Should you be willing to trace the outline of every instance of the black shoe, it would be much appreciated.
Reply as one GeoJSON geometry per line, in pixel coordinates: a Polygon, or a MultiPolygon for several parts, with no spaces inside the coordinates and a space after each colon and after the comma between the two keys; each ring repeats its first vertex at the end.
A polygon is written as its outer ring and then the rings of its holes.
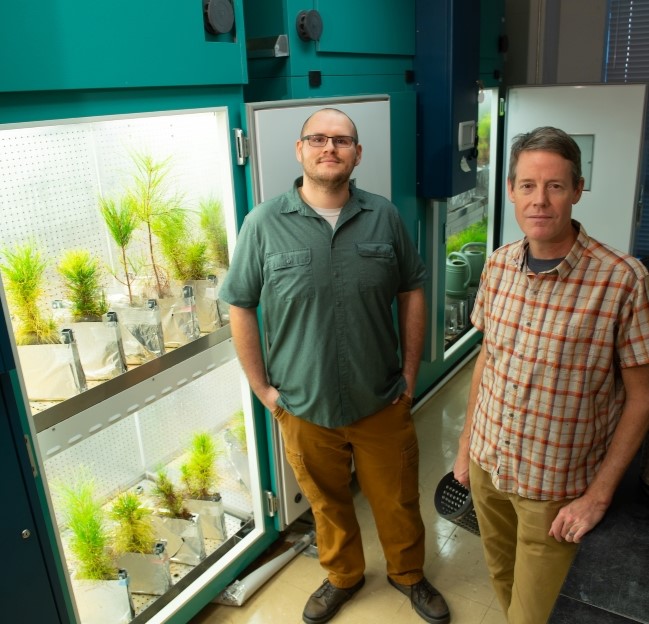
{"type": "Polygon", "coordinates": [[[401,592],[410,598],[412,606],[420,617],[421,617],[427,622],[435,624],[447,624],[450,620],[450,616],[447,604],[441,595],[425,578],[413,585],[403,585],[396,582],[389,577],[388,582],[401,592]]]}
{"type": "Polygon", "coordinates": [[[350,588],[338,588],[334,586],[326,579],[323,583],[310,597],[303,611],[303,621],[308,624],[322,624],[331,620],[342,606],[345,603],[364,585],[365,580],[363,576],[360,581],[350,588]]]}

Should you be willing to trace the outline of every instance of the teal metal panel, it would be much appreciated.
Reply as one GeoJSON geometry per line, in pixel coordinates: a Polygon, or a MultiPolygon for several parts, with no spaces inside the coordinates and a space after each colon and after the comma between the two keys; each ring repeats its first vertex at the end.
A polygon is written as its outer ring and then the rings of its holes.
{"type": "Polygon", "coordinates": [[[227,106],[229,110],[230,124],[237,125],[239,118],[238,105],[243,101],[243,88],[239,86],[220,87],[172,88],[113,90],[22,92],[3,94],[0,98],[0,123],[12,123],[75,118],[81,117],[151,112],[222,106],[227,106]]]}
{"type": "Polygon", "coordinates": [[[306,3],[302,0],[245,0],[246,18],[246,33],[251,39],[287,34],[289,43],[289,56],[280,58],[250,58],[248,71],[251,79],[290,76],[308,76],[308,72],[319,71],[323,75],[376,75],[397,74],[404,76],[405,72],[412,69],[412,57],[415,51],[415,34],[414,0],[407,0],[401,3],[387,2],[374,6],[368,18],[367,3],[362,0],[354,0],[344,3],[339,0],[312,0],[306,3]],[[298,35],[296,25],[297,18],[300,12],[317,9],[323,21],[323,32],[320,41],[303,41],[298,35]]]}
{"type": "Polygon", "coordinates": [[[0,8],[0,92],[19,91],[143,87],[173,85],[240,84],[247,80],[242,0],[234,0],[235,32],[216,36],[206,33],[203,22],[202,1],[160,0],[152,4],[134,0],[115,0],[109,4],[79,0],[51,0],[45,3],[23,2],[4,2],[0,8]]]}
{"type": "MultiPolygon", "coordinates": [[[[287,7],[283,0],[243,0],[245,20],[246,39],[264,38],[280,34],[289,34],[287,27],[288,20],[286,11],[287,7]]],[[[296,32],[292,30],[290,34],[292,35],[296,32]]],[[[311,6],[302,8],[311,8],[311,6]]]]}
{"type": "Polygon", "coordinates": [[[416,178],[416,93],[412,92],[395,92],[390,95],[391,133],[390,142],[391,146],[392,190],[392,202],[397,206],[412,239],[417,243],[419,238],[420,230],[420,214],[417,207],[417,200],[415,196],[416,178]]]}
{"type": "Polygon", "coordinates": [[[41,475],[30,459],[34,454],[29,427],[21,395],[14,357],[11,347],[7,319],[3,306],[4,296],[0,296],[0,399],[0,495],[9,506],[1,524],[5,557],[8,563],[0,588],[4,622],[42,622],[67,624],[75,619],[72,604],[64,579],[63,563],[57,550],[53,524],[48,513],[41,475]]]}
{"type": "Polygon", "coordinates": [[[480,0],[440,0],[432,3],[427,0],[417,0],[417,55],[415,62],[419,110],[418,115],[420,140],[418,144],[418,192],[422,197],[433,198],[451,197],[476,187],[476,162],[473,147],[460,147],[459,128],[462,122],[477,121],[478,101],[480,14],[480,0]],[[462,167],[462,158],[468,162],[469,168],[462,167]]]}
{"type": "Polygon", "coordinates": [[[497,87],[503,82],[504,52],[506,48],[505,29],[505,0],[481,0],[480,7],[480,78],[485,88],[497,87]]]}
{"type": "Polygon", "coordinates": [[[0,468],[2,475],[0,494],[8,507],[3,514],[2,528],[3,540],[3,553],[6,563],[5,571],[0,588],[0,597],[2,601],[3,621],[12,622],[41,622],[62,623],[68,621],[66,615],[59,612],[49,578],[49,573],[41,552],[41,540],[29,502],[24,478],[10,430],[5,404],[0,393],[0,468]]]}
{"type": "Polygon", "coordinates": [[[263,78],[252,80],[245,90],[247,101],[267,101],[279,99],[297,99],[317,97],[340,97],[385,93],[389,94],[414,92],[414,88],[406,83],[403,75],[329,75],[323,74],[321,86],[310,86],[308,76],[285,77],[280,80],[263,78]],[[284,97],[276,97],[284,93],[284,97]]]}
{"type": "Polygon", "coordinates": [[[307,80],[309,72],[318,71],[323,76],[356,76],[371,75],[379,77],[397,75],[405,86],[406,72],[413,70],[413,58],[408,56],[346,55],[324,54],[317,52],[315,43],[296,42],[292,41],[290,45],[290,56],[276,59],[251,59],[249,63],[249,75],[251,81],[258,78],[268,78],[295,77],[302,76],[307,80]]]}
{"type": "Polygon", "coordinates": [[[321,14],[323,25],[322,36],[317,46],[319,52],[394,55],[415,55],[415,4],[413,0],[395,1],[386,1],[379,3],[369,3],[365,0],[314,0],[314,7],[321,14]]]}
{"type": "Polygon", "coordinates": [[[413,57],[405,56],[348,55],[339,55],[318,53],[315,57],[305,57],[294,59],[293,69],[302,71],[294,71],[293,75],[300,73],[308,74],[309,71],[318,70],[324,75],[335,76],[357,76],[370,75],[381,77],[397,76],[401,79],[402,88],[404,88],[406,71],[413,68],[413,57]]]}

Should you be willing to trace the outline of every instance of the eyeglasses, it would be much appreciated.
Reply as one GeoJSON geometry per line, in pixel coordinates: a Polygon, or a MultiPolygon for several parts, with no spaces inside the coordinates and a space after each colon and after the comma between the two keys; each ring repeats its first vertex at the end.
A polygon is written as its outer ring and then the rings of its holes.
{"type": "Polygon", "coordinates": [[[313,134],[301,137],[302,142],[303,141],[307,140],[311,147],[320,148],[325,147],[329,139],[331,139],[334,148],[351,148],[356,143],[356,139],[351,136],[331,136],[320,134],[313,134]]]}

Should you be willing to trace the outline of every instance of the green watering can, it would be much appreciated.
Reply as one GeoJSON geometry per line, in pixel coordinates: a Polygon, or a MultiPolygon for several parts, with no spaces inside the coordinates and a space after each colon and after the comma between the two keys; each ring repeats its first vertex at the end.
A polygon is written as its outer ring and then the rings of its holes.
{"type": "Polygon", "coordinates": [[[469,242],[462,247],[460,251],[465,257],[471,268],[471,274],[469,286],[477,286],[479,283],[482,271],[486,258],[486,243],[482,242],[469,242]]]}
{"type": "Polygon", "coordinates": [[[451,252],[446,259],[446,294],[456,297],[466,297],[468,288],[472,275],[472,270],[467,256],[461,252],[451,252]]]}

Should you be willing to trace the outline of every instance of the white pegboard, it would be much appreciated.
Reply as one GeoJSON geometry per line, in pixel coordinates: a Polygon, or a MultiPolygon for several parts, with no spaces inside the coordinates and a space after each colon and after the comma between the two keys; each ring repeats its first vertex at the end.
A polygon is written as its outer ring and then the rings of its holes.
{"type": "MultiPolygon", "coordinates": [[[[227,109],[216,109],[208,111],[178,112],[105,118],[70,120],[23,127],[0,126],[0,204],[3,225],[0,229],[0,248],[33,239],[50,265],[46,274],[46,299],[63,298],[56,267],[65,249],[86,249],[115,270],[113,245],[98,208],[99,196],[119,198],[132,183],[134,170],[132,153],[147,153],[156,161],[170,160],[169,192],[183,198],[183,206],[194,211],[201,199],[213,198],[221,201],[228,221],[233,221],[234,206],[227,109]]],[[[112,279],[107,275],[105,287],[111,286],[112,279]]]]}
{"type": "MultiPolygon", "coordinates": [[[[236,411],[243,409],[243,396],[249,396],[241,370],[230,339],[166,371],[114,396],[107,403],[101,403],[44,430],[38,436],[39,448],[44,464],[48,482],[56,490],[56,483],[71,483],[83,472],[94,479],[97,497],[105,498],[130,487],[186,451],[194,434],[199,431],[219,432],[236,411]],[[173,379],[173,386],[167,383],[173,379]]],[[[255,440],[251,431],[247,436],[251,445],[255,440]]],[[[247,421],[247,433],[252,421],[247,421]]]]}
{"type": "MultiPolygon", "coordinates": [[[[107,260],[104,235],[96,205],[96,187],[91,138],[86,126],[65,126],[5,130],[0,133],[0,204],[2,208],[2,227],[0,231],[0,248],[33,240],[38,246],[44,258],[56,263],[63,249],[84,247],[102,259],[107,260]]],[[[56,280],[55,271],[49,270],[48,281],[56,280]]]]}
{"type": "Polygon", "coordinates": [[[139,415],[139,424],[146,469],[153,472],[162,463],[167,463],[170,459],[187,450],[191,442],[191,438],[197,431],[208,431],[213,432],[221,428],[236,411],[242,409],[239,365],[237,359],[232,361],[182,387],[141,411],[139,415]]]}
{"type": "Polygon", "coordinates": [[[137,436],[136,424],[134,418],[128,418],[114,424],[109,428],[99,432],[67,450],[48,459],[44,463],[48,484],[56,499],[57,485],[75,483],[81,476],[88,476],[93,479],[95,486],[95,493],[101,500],[131,485],[139,479],[143,471],[137,436]]]}
{"type": "Polygon", "coordinates": [[[157,162],[169,161],[170,173],[168,181],[175,194],[182,198],[184,207],[191,209],[196,208],[199,200],[210,196],[226,201],[231,199],[231,169],[226,111],[217,111],[127,118],[93,124],[93,136],[96,143],[97,169],[101,185],[101,191],[106,197],[118,194],[131,183],[134,168],[132,154],[148,154],[157,162]]]}

